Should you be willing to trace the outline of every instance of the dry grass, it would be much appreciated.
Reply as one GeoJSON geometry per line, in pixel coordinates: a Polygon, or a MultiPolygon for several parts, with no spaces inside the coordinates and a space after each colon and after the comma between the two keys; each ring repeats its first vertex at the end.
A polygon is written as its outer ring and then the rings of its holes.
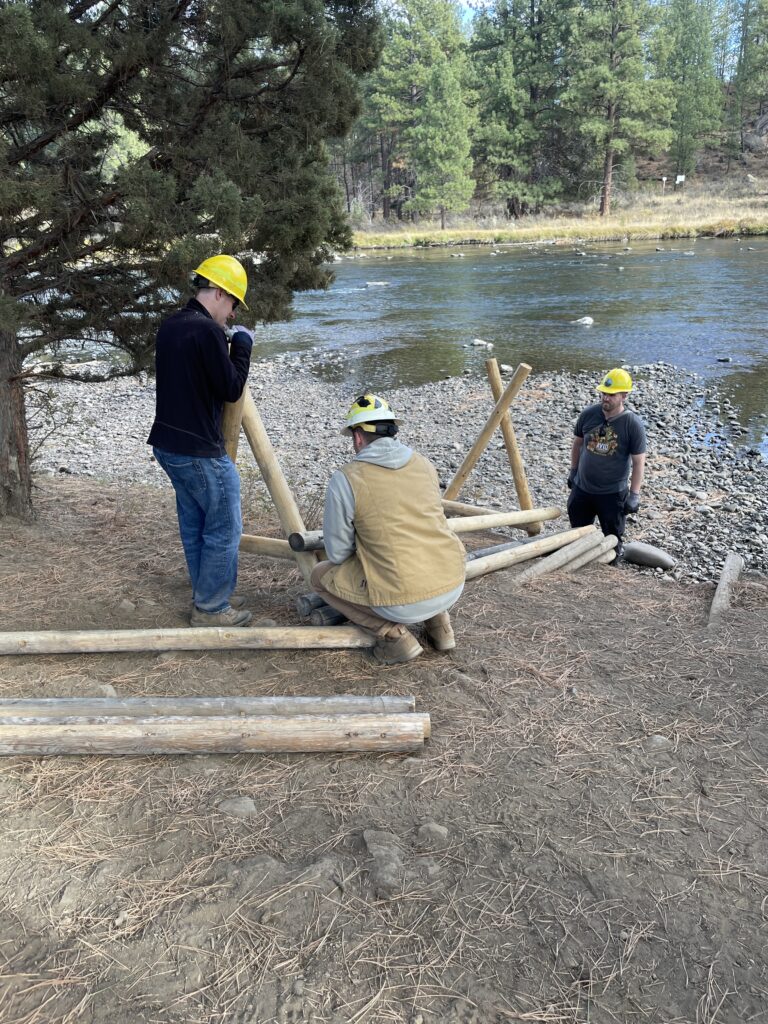
{"type": "Polygon", "coordinates": [[[701,236],[760,235],[768,233],[768,178],[753,184],[745,182],[741,187],[727,186],[690,187],[683,193],[639,193],[616,204],[610,217],[601,218],[593,203],[571,208],[566,214],[527,216],[513,222],[493,217],[490,222],[459,222],[443,231],[437,223],[423,222],[417,226],[396,224],[384,230],[355,232],[354,241],[356,249],[395,248],[430,245],[503,244],[590,240],[594,241],[681,238],[701,236]]]}

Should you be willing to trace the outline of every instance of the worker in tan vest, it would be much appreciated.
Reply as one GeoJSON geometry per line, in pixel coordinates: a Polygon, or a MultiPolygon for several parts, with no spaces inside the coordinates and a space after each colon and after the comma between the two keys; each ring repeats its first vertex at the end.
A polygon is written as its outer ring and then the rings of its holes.
{"type": "Polygon", "coordinates": [[[369,393],[357,399],[350,409],[342,433],[352,437],[355,459],[332,475],[326,493],[323,529],[324,546],[330,560],[319,563],[312,573],[312,585],[327,603],[375,636],[374,656],[385,665],[410,661],[423,652],[421,646],[406,625],[422,622],[435,649],[446,652],[456,646],[448,612],[462,592],[465,578],[465,554],[463,546],[447,524],[443,511],[437,473],[429,461],[396,439],[399,424],[387,401],[369,393]]]}

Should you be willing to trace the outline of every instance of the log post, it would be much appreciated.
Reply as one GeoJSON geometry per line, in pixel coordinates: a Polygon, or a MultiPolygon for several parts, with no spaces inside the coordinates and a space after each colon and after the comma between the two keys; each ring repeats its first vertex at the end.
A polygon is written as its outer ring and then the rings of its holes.
{"type": "Polygon", "coordinates": [[[189,717],[228,716],[269,716],[360,714],[399,714],[415,710],[415,696],[374,696],[334,695],[330,696],[194,697],[141,697],[137,698],[77,697],[28,699],[12,698],[0,700],[0,718],[23,717],[56,719],[77,717],[96,718],[108,716],[128,717],[175,716],[189,717]]]}
{"type": "Polygon", "coordinates": [[[597,548],[591,549],[573,559],[563,566],[564,572],[574,572],[592,562],[608,563],[615,559],[615,550],[618,545],[618,539],[615,535],[611,535],[602,538],[597,548]]]}
{"type": "Polygon", "coordinates": [[[532,370],[532,366],[520,362],[507,388],[497,402],[494,408],[476,441],[444,492],[444,498],[451,500],[456,498],[464,483],[487,446],[512,402],[517,395],[525,380],[532,370]]]}
{"type": "Polygon", "coordinates": [[[442,501],[443,508],[445,513],[451,512],[463,516],[472,516],[494,514],[497,510],[490,509],[453,500],[443,498],[442,501]]]}
{"type": "Polygon", "coordinates": [[[299,627],[185,628],[121,630],[0,632],[0,655],[130,652],[185,650],[219,650],[252,649],[275,650],[306,649],[369,648],[375,643],[368,633],[353,626],[344,626],[324,628],[303,626],[299,627]]]}
{"type": "MultiPolygon", "coordinates": [[[[514,427],[508,410],[502,417],[500,425],[508,457],[519,504],[521,510],[533,509],[533,502],[528,483],[523,460],[519,450],[514,427]]],[[[497,403],[503,394],[503,385],[498,363],[494,357],[486,361],[486,370],[494,400],[497,403]]],[[[532,522],[525,527],[529,535],[534,536],[541,532],[541,522],[532,522]]]]}
{"type": "MultiPolygon", "coordinates": [[[[252,396],[247,388],[245,392],[242,414],[242,425],[249,443],[275,507],[286,537],[295,532],[305,532],[305,526],[292,493],[283,473],[276,455],[252,396]]],[[[300,570],[307,583],[317,560],[315,555],[310,552],[298,552],[295,557],[300,570]]]]}
{"type": "Polygon", "coordinates": [[[448,526],[456,533],[474,532],[504,527],[526,527],[530,524],[536,522],[540,523],[545,520],[552,520],[562,516],[562,510],[553,506],[533,510],[492,513],[485,515],[451,518],[447,519],[448,526]]]}
{"type": "Polygon", "coordinates": [[[744,567],[743,557],[732,551],[727,554],[709,612],[708,627],[718,626],[721,616],[729,609],[731,599],[732,589],[744,567]]]}
{"type": "Polygon", "coordinates": [[[288,560],[295,563],[295,555],[287,541],[279,538],[265,537],[255,535],[243,534],[240,541],[240,550],[247,553],[288,560]]]}
{"type": "Polygon", "coordinates": [[[592,525],[573,529],[539,538],[519,545],[513,549],[486,556],[467,563],[466,568],[466,579],[469,580],[497,570],[506,568],[558,549],[595,530],[592,525]]]}
{"type": "Polygon", "coordinates": [[[241,396],[236,402],[224,404],[222,412],[221,427],[226,452],[232,461],[236,463],[242,422],[242,415],[246,392],[248,385],[246,380],[241,396]]]}
{"type": "Polygon", "coordinates": [[[106,718],[77,717],[61,720],[41,718],[0,718],[0,755],[49,755],[72,754],[125,755],[224,753],[387,751],[407,751],[421,748],[430,731],[429,715],[412,713],[399,715],[386,714],[208,717],[156,716],[145,718],[115,716],[106,718]]]}
{"type": "Polygon", "coordinates": [[[576,540],[562,547],[546,557],[539,560],[527,568],[514,581],[519,585],[563,567],[573,559],[587,553],[593,558],[603,539],[602,533],[593,526],[591,532],[576,540]]]}

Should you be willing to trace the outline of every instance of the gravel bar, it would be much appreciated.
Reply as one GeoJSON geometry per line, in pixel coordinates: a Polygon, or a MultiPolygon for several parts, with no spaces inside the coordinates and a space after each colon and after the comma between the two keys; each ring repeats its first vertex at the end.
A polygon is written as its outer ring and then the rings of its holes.
{"type": "MultiPolygon", "coordinates": [[[[627,538],[659,545],[679,560],[665,579],[716,581],[728,550],[739,552],[752,572],[768,574],[768,466],[758,449],[740,444],[737,416],[714,382],[664,363],[628,367],[637,383],[629,406],[643,418],[648,432],[649,457],[640,513],[629,521],[627,538]]],[[[44,394],[55,415],[56,428],[51,430],[50,418],[31,409],[30,430],[36,473],[81,475],[101,480],[115,479],[169,486],[145,442],[154,415],[154,381],[150,375],[87,382],[40,378],[29,398],[33,408],[44,394]]],[[[327,383],[306,367],[301,357],[291,354],[252,365],[249,384],[284,471],[302,506],[317,513],[329,474],[350,457],[351,445],[338,433],[348,406],[360,391],[359,385],[327,383]]],[[[513,420],[535,503],[565,507],[572,425],[583,407],[596,399],[594,373],[532,373],[512,407],[513,420]]],[[[401,438],[432,459],[446,484],[476,438],[493,405],[487,381],[473,374],[412,388],[391,389],[386,395],[402,420],[401,438]]],[[[507,458],[499,432],[464,486],[460,499],[505,510],[518,507],[507,458]]],[[[263,488],[244,440],[240,460],[244,486],[244,518],[248,523],[248,503],[263,488]]],[[[561,529],[557,521],[546,528],[561,529]]]]}

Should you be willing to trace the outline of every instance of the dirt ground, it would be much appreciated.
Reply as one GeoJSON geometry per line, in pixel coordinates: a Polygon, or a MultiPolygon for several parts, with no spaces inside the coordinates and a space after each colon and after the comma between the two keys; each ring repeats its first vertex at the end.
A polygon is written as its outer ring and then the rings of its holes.
{"type": "MultiPolygon", "coordinates": [[[[768,629],[768,587],[758,580],[738,585],[735,608],[717,631],[705,628],[713,587],[669,584],[633,569],[600,567],[572,576],[552,574],[516,593],[510,571],[471,582],[456,612],[457,650],[448,656],[429,651],[411,665],[381,669],[363,652],[233,652],[0,658],[0,697],[151,695],[412,694],[432,719],[432,737],[419,755],[357,755],[113,757],[0,758],[0,1020],[5,1024],[290,1024],[435,1024],[503,1024],[508,1021],[732,1024],[768,1020],[768,629]],[[218,807],[236,795],[253,799],[253,816],[241,819],[218,807]]],[[[35,523],[0,522],[0,619],[3,629],[179,626],[185,623],[189,597],[170,491],[69,480],[43,484],[35,523]]],[[[286,564],[243,557],[240,588],[258,615],[297,625],[292,601],[305,588],[286,564]]],[[[267,533],[268,522],[246,525],[267,533]]]]}

